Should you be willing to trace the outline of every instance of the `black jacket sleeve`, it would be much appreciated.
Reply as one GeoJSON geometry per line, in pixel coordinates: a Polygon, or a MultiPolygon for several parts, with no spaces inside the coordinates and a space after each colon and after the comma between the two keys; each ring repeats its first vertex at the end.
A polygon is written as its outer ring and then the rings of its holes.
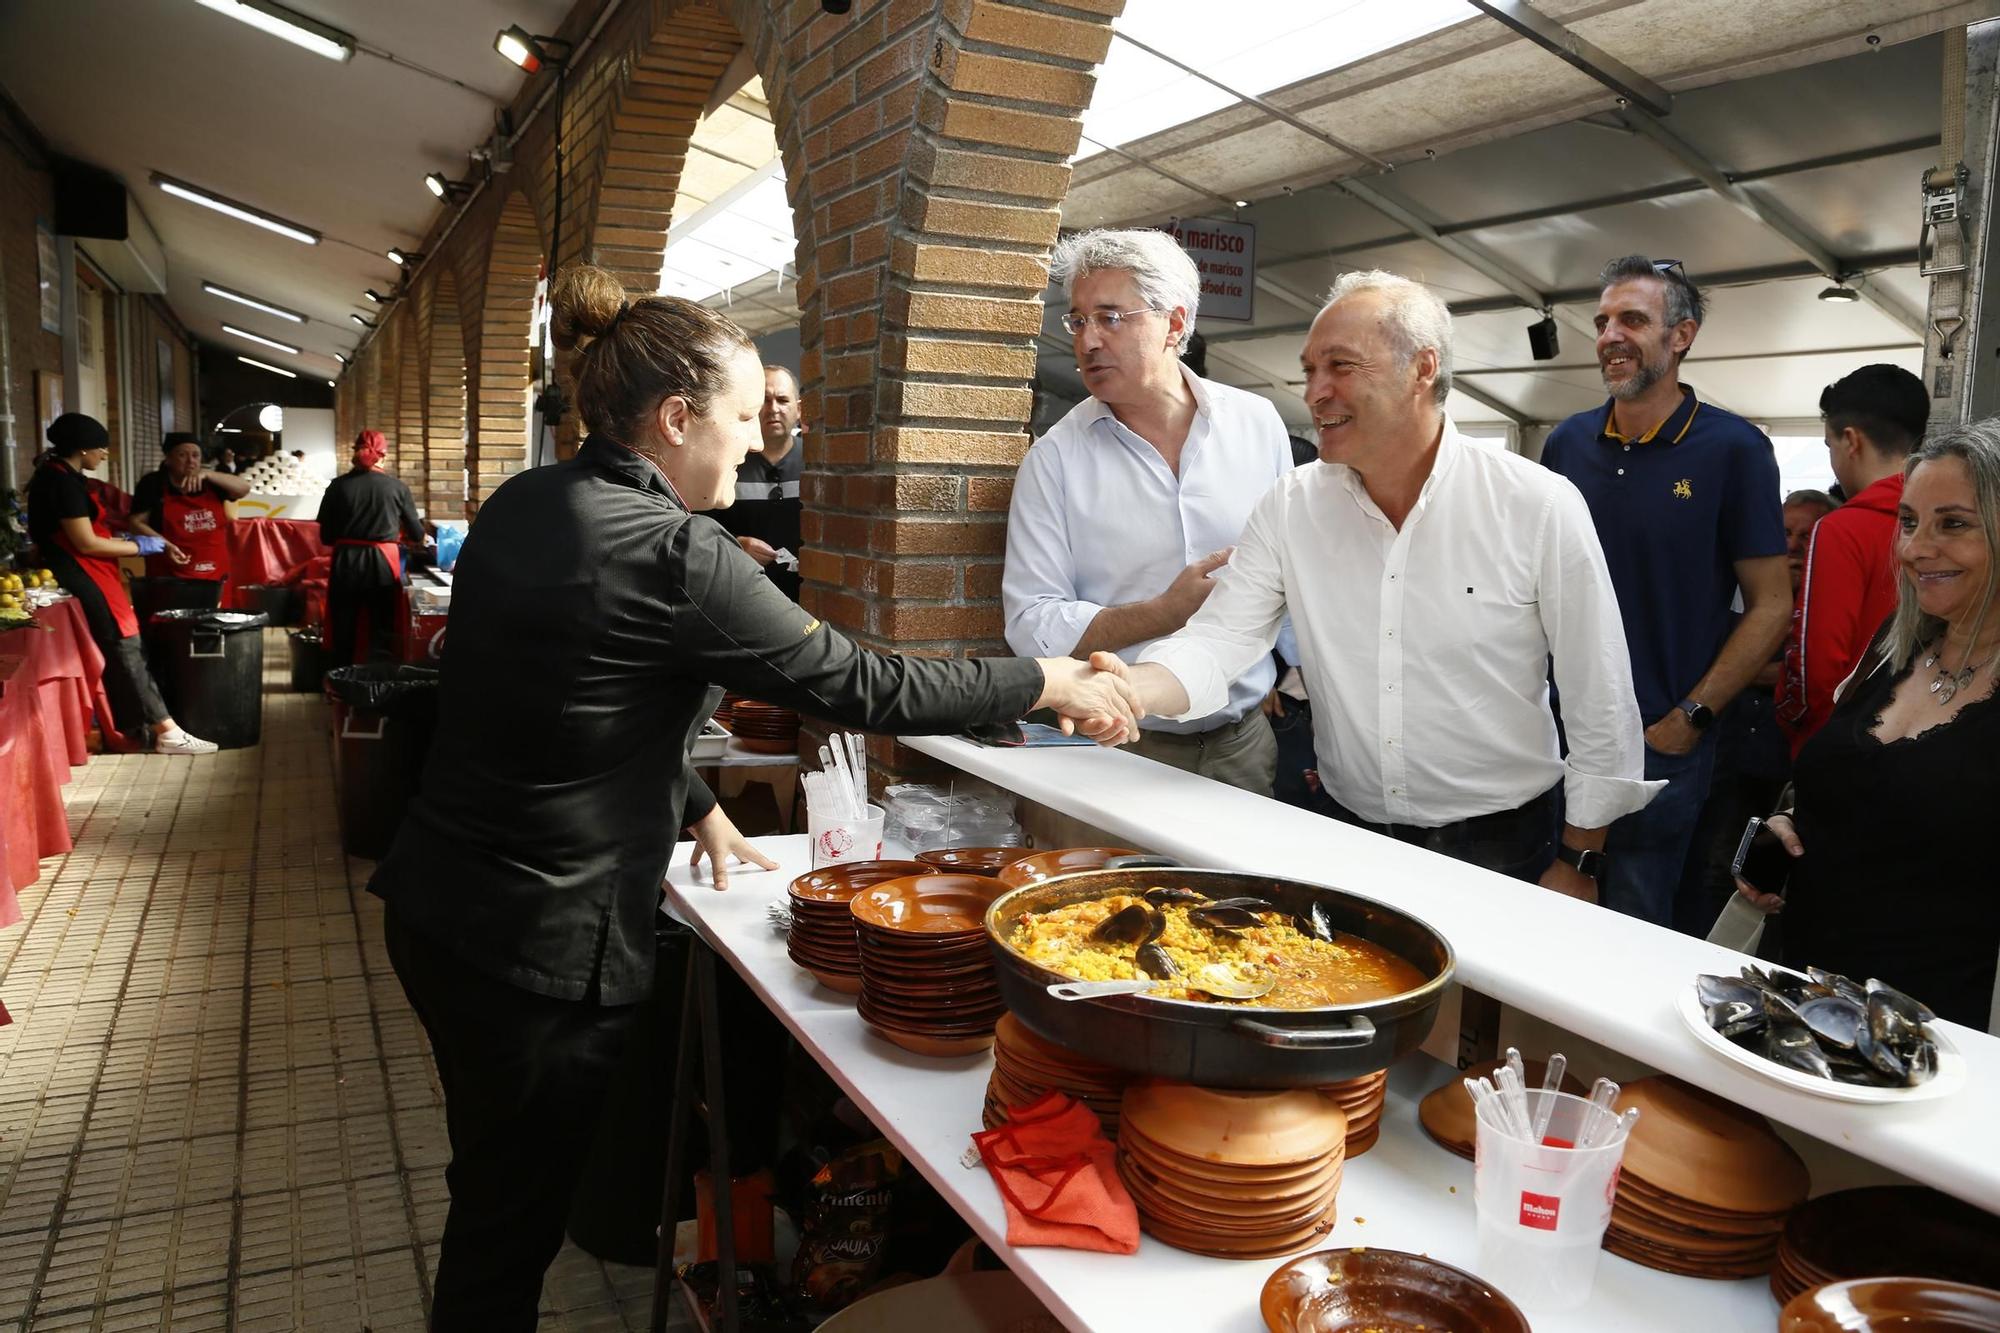
{"type": "Polygon", "coordinates": [[[414,544],[421,545],[425,535],[413,496],[408,486],[399,482],[398,505],[402,530],[405,536],[414,544]]]}
{"type": "Polygon", "coordinates": [[[867,730],[912,735],[954,731],[972,723],[1011,720],[1030,709],[1044,687],[1041,669],[1031,658],[936,659],[868,652],[788,600],[716,522],[695,516],[674,531],[666,569],[679,572],[684,586],[668,590],[667,603],[675,609],[674,640],[688,672],[745,694],[867,730]]]}
{"type": "Polygon", "coordinates": [[[318,514],[321,544],[330,547],[337,541],[345,537],[348,520],[344,486],[337,481],[325,491],[318,514]]]}

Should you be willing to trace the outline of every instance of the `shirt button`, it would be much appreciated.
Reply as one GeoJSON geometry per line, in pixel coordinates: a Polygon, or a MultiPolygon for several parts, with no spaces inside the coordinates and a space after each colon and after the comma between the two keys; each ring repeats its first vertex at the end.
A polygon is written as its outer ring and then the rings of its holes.
{"type": "Polygon", "coordinates": [[[1395,636],[1395,631],[1391,629],[1387,631],[1387,637],[1393,639],[1395,636]]]}
{"type": "Polygon", "coordinates": [[[1623,446],[1623,450],[1626,452],[1630,452],[1632,446],[1628,443],[1623,446]]]}
{"type": "Polygon", "coordinates": [[[1393,692],[1395,688],[1395,684],[1391,683],[1385,687],[1388,692],[1393,692]]]}
{"type": "Polygon", "coordinates": [[[1621,476],[1625,475],[1625,469],[1621,468],[1617,469],[1617,475],[1621,476]]]}
{"type": "Polygon", "coordinates": [[[1389,575],[1390,581],[1396,581],[1399,575],[1392,573],[1389,575]]]}

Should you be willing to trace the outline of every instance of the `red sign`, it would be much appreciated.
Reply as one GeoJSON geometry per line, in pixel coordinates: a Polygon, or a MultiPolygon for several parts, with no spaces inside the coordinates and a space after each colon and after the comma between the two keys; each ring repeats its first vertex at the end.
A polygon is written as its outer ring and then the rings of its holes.
{"type": "Polygon", "coordinates": [[[1524,1227],[1552,1231],[1557,1229],[1561,1201],[1559,1197],[1547,1196],[1524,1190],[1521,1195],[1519,1222],[1524,1227]]]}

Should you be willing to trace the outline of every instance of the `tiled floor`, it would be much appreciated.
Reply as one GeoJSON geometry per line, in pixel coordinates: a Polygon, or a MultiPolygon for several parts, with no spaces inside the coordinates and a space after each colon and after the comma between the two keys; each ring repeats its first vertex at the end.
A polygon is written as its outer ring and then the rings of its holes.
{"type": "MultiPolygon", "coordinates": [[[[381,942],[379,903],[363,891],[370,864],[342,855],[334,806],[325,704],[285,690],[284,639],[268,631],[263,745],[198,759],[145,756],[94,757],[65,791],[75,850],[50,861],[20,901],[27,920],[0,932],[0,995],[16,1022],[0,1029],[0,1330],[421,1330],[447,1202],[442,1170],[449,1155],[439,1089],[422,1032],[393,975],[381,942]]],[[[567,1245],[544,1284],[542,1330],[621,1330],[647,1327],[652,1271],[604,1264],[567,1245]]]]}

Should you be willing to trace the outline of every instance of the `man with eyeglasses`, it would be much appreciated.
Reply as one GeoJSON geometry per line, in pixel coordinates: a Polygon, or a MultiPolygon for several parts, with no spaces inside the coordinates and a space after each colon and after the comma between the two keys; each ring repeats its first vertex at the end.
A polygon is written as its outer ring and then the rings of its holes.
{"type": "MultiPolygon", "coordinates": [[[[1019,470],[1012,497],[1002,589],[1008,642],[1020,655],[1089,657],[1093,651],[1136,652],[1179,629],[1210,594],[1254,505],[1293,466],[1286,431],[1274,406],[1259,396],[1202,378],[1178,361],[1194,330],[1201,283],[1192,262],[1168,234],[1149,230],[1096,230],[1073,236],[1058,244],[1051,267],[1069,302],[1063,319],[1089,396],[1035,443],[1019,470]]],[[[1268,651],[1233,681],[1220,708],[1189,720],[1147,717],[1136,749],[1149,758],[1266,796],[1272,793],[1278,746],[1261,706],[1276,677],[1268,651]]]]}
{"type": "Polygon", "coordinates": [[[1679,263],[1633,255],[1614,260],[1602,272],[1596,350],[1609,401],[1558,424],[1544,447],[1542,462],[1577,485],[1589,506],[1616,588],[1645,735],[1645,777],[1668,784],[1649,805],[1610,827],[1599,899],[1614,909],[1663,925],[1673,924],[1677,897],[1702,893],[1700,855],[1693,838],[1710,787],[1716,748],[1712,722],[1774,655],[1790,621],[1791,595],[1776,462],[1768,436],[1746,420],[1700,400],[1678,373],[1705,314],[1705,300],[1679,263]],[[1744,612],[1732,625],[1732,609],[1740,587],[1744,612]]]}

